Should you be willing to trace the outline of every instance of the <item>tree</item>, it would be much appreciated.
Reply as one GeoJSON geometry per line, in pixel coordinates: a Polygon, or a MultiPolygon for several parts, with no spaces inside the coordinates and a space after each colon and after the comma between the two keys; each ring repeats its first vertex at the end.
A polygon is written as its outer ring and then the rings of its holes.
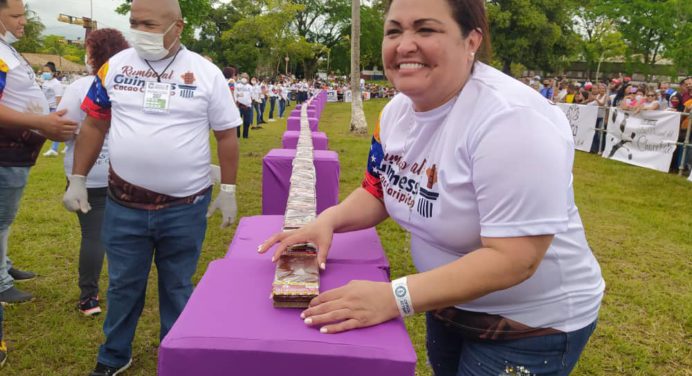
{"type": "Polygon", "coordinates": [[[19,52],[36,52],[42,49],[43,45],[41,38],[41,35],[45,28],[38,15],[26,5],[25,7],[27,22],[24,27],[24,36],[12,46],[19,52]]]}
{"type": "Polygon", "coordinates": [[[588,67],[587,74],[590,77],[594,69],[596,70],[595,79],[598,80],[600,75],[600,66],[603,61],[613,57],[624,56],[626,50],[626,46],[622,38],[622,34],[616,29],[614,21],[605,15],[600,6],[595,0],[585,1],[576,9],[575,24],[576,32],[582,36],[580,43],[580,47],[581,55],[588,67]]]}
{"type": "Polygon", "coordinates": [[[570,16],[571,1],[540,0],[488,0],[487,6],[493,49],[495,56],[501,64],[504,73],[510,73],[512,63],[520,63],[531,69],[555,70],[565,65],[576,48],[578,39],[572,30],[572,22],[570,16]]]}
{"type": "Polygon", "coordinates": [[[352,12],[351,43],[351,87],[352,93],[351,122],[350,129],[352,133],[361,134],[367,134],[367,124],[363,109],[362,96],[360,88],[360,34],[361,30],[360,25],[360,0],[352,0],[352,12]]]}
{"type": "MultiPolygon", "coordinates": [[[[673,40],[676,36],[676,21],[680,17],[675,11],[682,9],[684,1],[672,0],[602,0],[600,4],[603,13],[615,22],[624,39],[628,49],[626,57],[633,65],[635,69],[650,74],[654,65],[662,58],[663,51],[669,46],[674,47],[677,43],[673,40]]],[[[686,45],[687,50],[689,55],[689,45],[686,45]]],[[[691,8],[687,4],[686,9],[691,8]]],[[[689,14],[682,17],[689,17],[689,14]]],[[[689,69],[689,65],[685,68],[689,69]]]]}

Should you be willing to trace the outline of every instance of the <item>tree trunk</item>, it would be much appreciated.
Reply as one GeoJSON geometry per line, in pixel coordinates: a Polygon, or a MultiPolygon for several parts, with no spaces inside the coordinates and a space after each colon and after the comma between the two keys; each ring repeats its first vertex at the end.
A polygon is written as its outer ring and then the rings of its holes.
{"type": "Polygon", "coordinates": [[[360,0],[352,0],[352,21],[351,44],[351,82],[352,98],[351,119],[350,132],[357,134],[367,134],[367,124],[363,110],[362,95],[360,88],[360,0]]]}

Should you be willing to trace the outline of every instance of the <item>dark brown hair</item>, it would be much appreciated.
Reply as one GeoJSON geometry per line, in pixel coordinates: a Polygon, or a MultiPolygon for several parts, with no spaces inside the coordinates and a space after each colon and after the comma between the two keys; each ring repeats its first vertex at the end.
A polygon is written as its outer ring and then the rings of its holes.
{"type": "Polygon", "coordinates": [[[129,48],[129,44],[123,36],[120,31],[110,28],[105,28],[92,31],[86,40],[85,45],[87,51],[91,53],[89,56],[93,64],[93,72],[89,72],[95,74],[98,72],[102,65],[106,63],[110,58],[119,52],[128,48],[129,48]]]}
{"type": "MultiPolygon", "coordinates": [[[[453,17],[459,26],[462,32],[462,36],[466,38],[472,30],[477,30],[483,37],[482,43],[476,55],[476,58],[485,62],[489,62],[492,55],[492,51],[488,20],[486,13],[484,0],[446,0],[453,13],[453,17]]],[[[394,0],[387,0],[385,6],[385,14],[387,14],[394,0]]]]}

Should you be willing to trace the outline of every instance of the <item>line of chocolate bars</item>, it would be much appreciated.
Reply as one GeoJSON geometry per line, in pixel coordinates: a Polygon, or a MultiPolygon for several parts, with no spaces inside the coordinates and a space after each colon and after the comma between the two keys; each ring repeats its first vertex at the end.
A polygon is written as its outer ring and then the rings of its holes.
{"type": "MultiPolygon", "coordinates": [[[[319,271],[316,246],[310,242],[291,246],[278,260],[273,284],[272,297],[274,307],[291,308],[306,308],[311,300],[319,294],[319,271]]],[[[300,133],[297,145],[296,155],[293,161],[289,192],[286,209],[283,231],[290,231],[300,228],[316,219],[316,174],[314,165],[312,137],[307,118],[308,101],[302,105],[300,133]]]]}

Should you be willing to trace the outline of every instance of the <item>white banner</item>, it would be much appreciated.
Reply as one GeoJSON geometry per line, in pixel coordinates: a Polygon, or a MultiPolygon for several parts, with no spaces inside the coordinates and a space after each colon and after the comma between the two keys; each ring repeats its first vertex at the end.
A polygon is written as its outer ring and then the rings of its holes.
{"type": "Polygon", "coordinates": [[[348,90],[344,92],[344,101],[347,102],[352,102],[352,91],[350,90],[348,90]]]}
{"type": "Polygon", "coordinates": [[[338,100],[337,90],[328,90],[327,93],[327,102],[337,102],[338,100]]]}
{"type": "Polygon", "coordinates": [[[680,121],[680,113],[664,111],[643,111],[638,114],[616,108],[611,108],[603,157],[616,160],[637,166],[649,168],[668,173],[678,136],[680,121]]]}
{"type": "Polygon", "coordinates": [[[594,129],[596,125],[598,113],[598,107],[594,106],[560,103],[558,105],[565,113],[572,129],[572,133],[574,137],[575,147],[578,150],[589,152],[592,144],[595,131],[594,129]]]}

